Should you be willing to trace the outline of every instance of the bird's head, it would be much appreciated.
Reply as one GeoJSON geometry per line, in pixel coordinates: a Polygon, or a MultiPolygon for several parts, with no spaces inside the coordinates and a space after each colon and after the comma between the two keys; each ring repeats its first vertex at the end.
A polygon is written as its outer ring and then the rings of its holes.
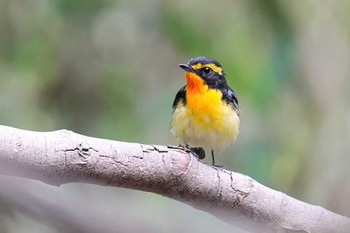
{"type": "Polygon", "coordinates": [[[190,59],[187,64],[178,64],[185,72],[186,81],[188,87],[192,87],[199,86],[205,84],[211,88],[219,88],[224,85],[226,85],[225,74],[220,63],[213,59],[203,56],[190,59]]]}

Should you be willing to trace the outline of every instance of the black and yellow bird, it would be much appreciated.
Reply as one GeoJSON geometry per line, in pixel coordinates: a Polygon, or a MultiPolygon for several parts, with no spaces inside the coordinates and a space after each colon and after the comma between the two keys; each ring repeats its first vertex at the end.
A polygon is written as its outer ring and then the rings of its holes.
{"type": "Polygon", "coordinates": [[[189,60],[187,64],[181,64],[179,65],[185,72],[186,85],[181,88],[176,95],[173,105],[173,111],[171,119],[171,133],[176,137],[178,141],[194,151],[201,160],[206,156],[204,150],[210,150],[212,155],[212,161],[215,166],[214,152],[221,152],[235,142],[239,131],[240,119],[239,120],[240,110],[236,94],[228,85],[225,78],[225,74],[220,63],[210,58],[201,56],[189,60]]]}

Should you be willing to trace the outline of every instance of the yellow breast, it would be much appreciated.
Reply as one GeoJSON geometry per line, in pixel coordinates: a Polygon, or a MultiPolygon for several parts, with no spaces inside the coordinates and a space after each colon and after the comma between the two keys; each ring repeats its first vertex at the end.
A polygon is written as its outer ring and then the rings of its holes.
{"type": "Polygon", "coordinates": [[[201,148],[217,151],[222,151],[231,145],[236,139],[239,129],[239,118],[235,110],[224,101],[222,101],[222,94],[220,91],[213,89],[209,89],[207,85],[203,84],[194,88],[186,88],[186,104],[179,102],[172,115],[171,128],[171,132],[181,143],[186,144],[192,147],[203,147],[201,148]]]}

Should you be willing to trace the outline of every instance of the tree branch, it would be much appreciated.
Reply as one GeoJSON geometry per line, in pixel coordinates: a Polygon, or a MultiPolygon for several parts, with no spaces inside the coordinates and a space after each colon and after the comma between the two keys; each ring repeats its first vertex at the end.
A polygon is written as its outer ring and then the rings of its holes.
{"type": "Polygon", "coordinates": [[[114,141],[83,136],[67,130],[62,130],[51,132],[37,132],[22,130],[4,126],[0,126],[0,175],[12,175],[40,180],[51,185],[58,185],[71,182],[82,182],[136,189],[155,193],[175,199],[207,212],[229,223],[254,232],[350,232],[350,219],[327,210],[321,207],[308,204],[266,187],[247,176],[230,171],[216,168],[198,161],[195,157],[179,148],[169,146],[147,145],[114,141]]]}

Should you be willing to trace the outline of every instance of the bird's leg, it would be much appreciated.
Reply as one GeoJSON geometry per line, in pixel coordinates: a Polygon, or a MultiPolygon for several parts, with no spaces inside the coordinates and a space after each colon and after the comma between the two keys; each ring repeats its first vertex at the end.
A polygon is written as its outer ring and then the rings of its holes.
{"type": "Polygon", "coordinates": [[[215,164],[214,151],[212,150],[211,149],[212,161],[213,166],[215,166],[215,164]]]}
{"type": "Polygon", "coordinates": [[[224,165],[216,165],[215,163],[214,152],[215,151],[211,150],[212,160],[212,165],[215,167],[220,168],[224,168],[224,165]]]}

